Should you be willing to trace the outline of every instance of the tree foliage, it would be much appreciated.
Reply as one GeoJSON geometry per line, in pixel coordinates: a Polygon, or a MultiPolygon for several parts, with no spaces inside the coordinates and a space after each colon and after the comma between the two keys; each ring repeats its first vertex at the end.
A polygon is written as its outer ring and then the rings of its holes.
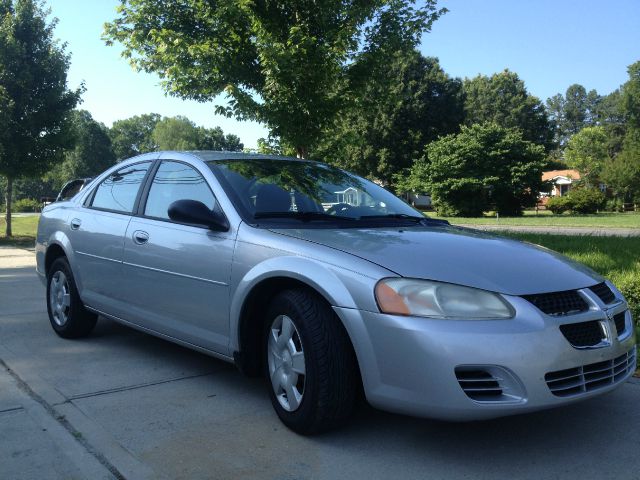
{"type": "Polygon", "coordinates": [[[175,117],[166,117],[157,122],[152,134],[153,141],[157,146],[159,150],[196,150],[198,143],[198,130],[195,124],[188,118],[181,116],[175,117]]]}
{"type": "Polygon", "coordinates": [[[623,85],[621,95],[621,109],[629,127],[635,130],[640,130],[640,61],[638,61],[628,67],[629,80],[623,85]]]}
{"type": "Polygon", "coordinates": [[[21,177],[33,177],[42,175],[55,164],[62,161],[64,149],[73,145],[70,118],[72,110],[80,100],[83,87],[73,90],[67,89],[67,72],[69,65],[69,57],[65,52],[64,45],[60,45],[53,37],[55,21],[47,22],[48,13],[37,0],[0,0],[0,99],[2,110],[0,120],[4,125],[0,139],[0,174],[7,176],[7,218],[6,235],[11,236],[11,223],[10,219],[13,179],[21,177]]]}
{"type": "Polygon", "coordinates": [[[225,135],[221,128],[217,127],[210,129],[203,127],[198,127],[194,122],[183,116],[178,116],[174,117],[165,117],[158,121],[152,133],[152,139],[159,150],[206,150],[229,151],[242,151],[243,145],[240,141],[239,137],[231,134],[225,135]]]}
{"type": "Polygon", "coordinates": [[[612,189],[613,194],[621,203],[626,202],[640,202],[640,131],[631,130],[624,140],[622,151],[611,160],[606,163],[602,170],[601,179],[606,185],[612,189]]]}
{"type": "Polygon", "coordinates": [[[73,111],[72,120],[72,125],[75,138],[75,145],[73,149],[65,153],[64,161],[55,167],[47,174],[46,179],[52,182],[55,190],[59,190],[63,184],[72,179],[91,177],[95,176],[114,164],[116,160],[109,135],[108,129],[105,125],[94,120],[89,112],[84,110],[73,111]]]}
{"type": "Polygon", "coordinates": [[[506,70],[488,77],[481,74],[471,79],[465,79],[463,86],[465,95],[465,126],[490,122],[505,128],[516,128],[521,131],[523,139],[544,146],[547,150],[553,146],[553,131],[544,106],[540,100],[528,92],[524,83],[516,73],[506,70]]]}
{"type": "Polygon", "coordinates": [[[433,203],[439,214],[459,216],[480,216],[485,211],[494,208],[502,215],[520,215],[523,208],[535,204],[539,192],[543,187],[541,175],[544,164],[544,148],[524,139],[520,130],[504,128],[496,124],[488,123],[464,127],[459,134],[449,135],[429,144],[426,148],[426,158],[413,167],[409,186],[422,185],[431,193],[433,203]]]}
{"type": "Polygon", "coordinates": [[[581,130],[570,138],[565,149],[564,154],[567,163],[571,168],[575,168],[581,173],[581,177],[587,186],[593,186],[597,184],[601,172],[609,157],[607,146],[608,140],[605,128],[601,126],[586,127],[581,130]]]}
{"type": "Polygon", "coordinates": [[[341,108],[344,97],[351,87],[349,75],[357,57],[364,55],[373,58],[387,55],[389,50],[410,49],[417,45],[423,32],[427,31],[443,11],[436,9],[435,0],[425,0],[418,5],[406,0],[264,0],[256,1],[236,0],[204,2],[200,0],[122,0],[116,19],[105,27],[106,43],[121,42],[124,46],[124,53],[135,69],[159,73],[166,91],[173,95],[207,102],[222,93],[227,94],[228,104],[217,108],[217,113],[263,122],[275,136],[294,147],[300,156],[306,156],[341,108]]]}
{"type": "Polygon", "coordinates": [[[161,115],[154,113],[150,113],[115,121],[109,131],[113,149],[117,159],[122,160],[144,153],[155,151],[158,147],[153,138],[153,132],[157,123],[161,120],[161,115]]]}
{"type": "Polygon", "coordinates": [[[560,146],[564,146],[572,135],[577,134],[583,127],[596,125],[599,117],[599,106],[601,98],[594,89],[587,92],[584,86],[578,84],[574,84],[568,87],[564,95],[558,94],[552,97],[547,100],[547,107],[550,119],[553,123],[555,127],[555,140],[560,146]]]}
{"type": "Polygon", "coordinates": [[[457,132],[463,120],[464,111],[461,80],[450,77],[443,71],[436,58],[422,56],[418,51],[396,52],[388,62],[375,66],[375,72],[363,82],[361,92],[344,111],[326,133],[324,141],[317,152],[318,157],[365,176],[378,179],[387,184],[392,183],[393,176],[399,171],[412,165],[414,161],[422,156],[425,145],[443,135],[457,132]]]}

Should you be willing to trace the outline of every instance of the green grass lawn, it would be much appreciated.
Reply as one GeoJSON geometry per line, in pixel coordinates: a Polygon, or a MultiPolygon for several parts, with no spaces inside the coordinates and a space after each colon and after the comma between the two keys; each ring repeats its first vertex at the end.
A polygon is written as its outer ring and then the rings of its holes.
{"type": "Polygon", "coordinates": [[[12,229],[13,237],[9,238],[5,237],[6,220],[5,222],[4,214],[0,219],[0,245],[12,245],[30,248],[34,246],[37,227],[39,216],[19,217],[12,217],[12,229]]]}
{"type": "Polygon", "coordinates": [[[536,216],[535,212],[527,211],[522,217],[504,217],[496,218],[495,215],[476,218],[466,217],[439,217],[432,213],[427,212],[427,216],[434,218],[442,218],[448,220],[450,223],[460,225],[492,225],[537,226],[582,227],[625,228],[640,228],[640,212],[614,213],[601,213],[590,215],[571,215],[567,214],[555,215],[548,211],[541,211],[536,216]]]}

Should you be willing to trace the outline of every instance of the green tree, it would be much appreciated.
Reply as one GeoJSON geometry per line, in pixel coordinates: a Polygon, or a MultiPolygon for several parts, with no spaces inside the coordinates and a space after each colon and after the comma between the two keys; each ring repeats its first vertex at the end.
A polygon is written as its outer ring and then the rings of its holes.
{"type": "Polygon", "coordinates": [[[604,127],[600,126],[584,128],[570,138],[564,151],[564,155],[567,163],[570,167],[578,170],[581,174],[581,178],[588,188],[595,186],[600,176],[601,171],[609,158],[607,133],[604,127]]]}
{"type": "Polygon", "coordinates": [[[198,150],[231,151],[243,151],[244,146],[239,137],[232,134],[224,134],[223,130],[219,127],[210,128],[198,127],[198,150]]]}
{"type": "Polygon", "coordinates": [[[66,153],[64,161],[50,172],[46,178],[54,180],[54,186],[58,189],[69,180],[77,178],[94,177],[116,163],[116,157],[112,147],[108,129],[105,125],[94,120],[89,112],[84,110],[74,111],[72,118],[73,131],[76,139],[74,148],[66,153]]]}
{"type": "Polygon", "coordinates": [[[491,122],[505,128],[516,128],[520,130],[524,139],[543,146],[549,150],[553,145],[553,131],[544,106],[539,99],[528,92],[524,83],[516,73],[506,70],[489,77],[482,75],[464,81],[463,88],[465,95],[465,125],[469,125],[491,122]]]}
{"type": "Polygon", "coordinates": [[[122,0],[116,19],[105,27],[106,43],[121,42],[124,46],[124,54],[136,69],[159,74],[168,93],[185,98],[208,101],[225,92],[229,103],[216,108],[217,112],[229,116],[263,122],[275,136],[295,148],[299,156],[305,157],[341,108],[345,92],[350,91],[349,74],[357,56],[387,56],[390,49],[409,49],[418,45],[421,37],[444,10],[436,10],[436,0],[426,0],[417,6],[410,0],[345,1],[341,0],[280,0],[205,2],[198,0],[122,0]]]}
{"type": "Polygon", "coordinates": [[[593,126],[598,123],[599,111],[599,105],[602,99],[595,90],[587,92],[584,86],[577,84],[573,84],[567,88],[564,96],[560,94],[555,95],[547,100],[547,107],[550,119],[554,124],[556,131],[555,140],[561,147],[565,145],[570,137],[578,132],[586,126],[593,126]]]}
{"type": "Polygon", "coordinates": [[[119,120],[114,122],[109,132],[114,152],[118,161],[123,160],[144,153],[155,151],[158,147],[154,141],[152,136],[156,125],[160,120],[161,116],[155,113],[150,113],[119,120]]]}
{"type": "Polygon", "coordinates": [[[640,130],[640,61],[638,61],[628,67],[629,80],[622,86],[621,93],[621,109],[629,128],[640,130]]]}
{"type": "Polygon", "coordinates": [[[621,203],[626,202],[636,202],[640,201],[640,131],[631,130],[625,139],[622,151],[611,160],[606,162],[602,170],[601,178],[612,190],[614,195],[621,203]]]}
{"type": "Polygon", "coordinates": [[[524,139],[519,129],[508,129],[494,124],[488,123],[464,127],[459,134],[449,135],[429,144],[426,148],[426,158],[414,165],[408,187],[430,192],[435,207],[440,214],[459,216],[480,216],[484,211],[494,208],[502,215],[519,215],[525,207],[534,205],[543,186],[541,176],[544,165],[544,148],[524,139]]]}
{"type": "Polygon", "coordinates": [[[198,129],[194,123],[186,117],[180,116],[174,117],[165,117],[158,121],[153,131],[152,136],[154,142],[158,147],[159,150],[198,150],[198,129]]]}
{"type": "Polygon", "coordinates": [[[209,128],[196,126],[194,122],[183,116],[177,116],[175,117],[165,117],[158,121],[152,133],[152,138],[155,145],[161,150],[197,150],[240,151],[244,148],[238,136],[230,134],[226,135],[220,127],[209,128]]]}
{"type": "Polygon", "coordinates": [[[595,110],[595,124],[600,125],[621,125],[625,123],[624,115],[622,110],[620,89],[617,89],[607,95],[600,97],[595,110]]]}
{"type": "Polygon", "coordinates": [[[395,53],[390,61],[374,67],[374,74],[367,77],[362,86],[362,91],[325,134],[317,155],[333,163],[366,176],[379,179],[386,184],[392,183],[394,174],[412,165],[414,161],[422,156],[425,145],[442,135],[457,132],[464,117],[464,109],[461,80],[449,77],[442,69],[437,59],[423,56],[418,51],[402,52],[395,53]]]}
{"type": "Polygon", "coordinates": [[[56,21],[47,22],[48,13],[37,0],[0,0],[0,88],[3,92],[3,120],[5,127],[0,137],[0,173],[6,177],[6,235],[11,237],[11,207],[13,183],[15,178],[40,176],[58,162],[62,161],[64,150],[74,144],[70,126],[70,115],[79,100],[84,87],[72,91],[67,88],[67,72],[69,65],[69,57],[65,52],[64,45],[60,45],[52,36],[56,21]]]}

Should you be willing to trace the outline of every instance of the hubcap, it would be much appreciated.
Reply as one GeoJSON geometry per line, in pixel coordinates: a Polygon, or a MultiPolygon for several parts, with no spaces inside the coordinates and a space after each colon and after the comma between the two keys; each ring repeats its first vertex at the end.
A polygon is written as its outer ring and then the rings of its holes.
{"type": "Polygon", "coordinates": [[[271,384],[276,397],[283,408],[288,411],[295,411],[300,405],[304,396],[305,378],[305,367],[304,352],[299,334],[293,321],[287,315],[280,315],[274,319],[269,330],[268,345],[268,362],[271,384]]]}
{"type": "Polygon", "coordinates": [[[50,308],[54,322],[59,326],[63,326],[68,320],[70,305],[70,300],[69,285],[65,274],[61,271],[56,271],[53,275],[51,280],[49,298],[50,308]]]}

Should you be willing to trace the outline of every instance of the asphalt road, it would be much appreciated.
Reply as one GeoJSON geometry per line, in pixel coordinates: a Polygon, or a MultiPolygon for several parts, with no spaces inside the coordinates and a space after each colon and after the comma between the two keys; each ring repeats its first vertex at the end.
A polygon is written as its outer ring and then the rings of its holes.
{"type": "Polygon", "coordinates": [[[96,479],[109,478],[250,479],[503,479],[640,479],[640,382],[633,380],[606,396],[562,409],[483,422],[454,424],[410,418],[376,411],[363,404],[351,423],[339,431],[311,438],[299,437],[282,426],[272,411],[263,382],[242,377],[233,366],[101,319],[93,336],[81,341],[63,340],[54,335],[48,324],[43,288],[34,274],[32,252],[0,248],[0,479],[96,479]]]}

